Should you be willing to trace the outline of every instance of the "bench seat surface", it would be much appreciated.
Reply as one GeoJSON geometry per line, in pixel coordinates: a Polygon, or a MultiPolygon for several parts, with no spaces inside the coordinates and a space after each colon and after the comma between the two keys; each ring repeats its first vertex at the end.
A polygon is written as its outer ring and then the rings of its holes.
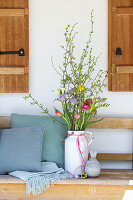
{"type": "MultiPolygon", "coordinates": [[[[133,185],[133,171],[131,170],[102,170],[100,176],[98,178],[92,179],[70,179],[62,180],[59,182],[54,184],[87,184],[110,185],[133,185]]],[[[7,175],[0,175],[0,184],[24,184],[26,183],[22,180],[18,178],[7,175]]]]}
{"type": "Polygon", "coordinates": [[[36,198],[31,195],[30,197],[26,195],[26,186],[24,181],[20,179],[7,175],[1,175],[0,178],[0,200],[36,200],[34,199],[41,200],[84,200],[88,199],[93,200],[122,200],[127,191],[129,192],[133,192],[133,171],[131,170],[102,170],[101,174],[100,175],[97,179],[72,179],[62,180],[58,183],[55,183],[54,187],[51,187],[36,197],[36,198]]]}

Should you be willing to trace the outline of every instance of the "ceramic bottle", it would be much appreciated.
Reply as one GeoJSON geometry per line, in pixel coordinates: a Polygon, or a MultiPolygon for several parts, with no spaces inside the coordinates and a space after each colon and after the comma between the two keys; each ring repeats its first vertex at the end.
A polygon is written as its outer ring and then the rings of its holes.
{"type": "Polygon", "coordinates": [[[100,164],[98,160],[96,159],[97,151],[90,151],[91,158],[87,161],[87,163],[85,167],[85,173],[90,177],[95,177],[99,176],[100,172],[100,164]]]}

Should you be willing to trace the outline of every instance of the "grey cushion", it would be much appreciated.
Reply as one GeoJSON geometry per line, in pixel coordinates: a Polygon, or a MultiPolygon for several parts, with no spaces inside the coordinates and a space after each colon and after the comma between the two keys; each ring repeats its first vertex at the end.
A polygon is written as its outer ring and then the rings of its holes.
{"type": "Polygon", "coordinates": [[[60,167],[64,168],[64,145],[60,143],[63,140],[67,137],[67,128],[66,124],[64,120],[56,116],[52,116],[55,118],[64,124],[65,124],[65,126],[61,124],[57,121],[53,122],[53,119],[49,116],[32,115],[28,115],[12,114],[11,117],[12,126],[13,128],[24,127],[39,125],[45,127],[45,132],[43,141],[42,154],[42,161],[54,162],[60,167]]]}
{"type": "Polygon", "coordinates": [[[31,127],[15,128],[10,129],[0,130],[0,174],[5,174],[16,170],[31,171],[40,171],[41,167],[41,157],[42,149],[43,133],[43,129],[40,125],[35,127],[31,127]]]}

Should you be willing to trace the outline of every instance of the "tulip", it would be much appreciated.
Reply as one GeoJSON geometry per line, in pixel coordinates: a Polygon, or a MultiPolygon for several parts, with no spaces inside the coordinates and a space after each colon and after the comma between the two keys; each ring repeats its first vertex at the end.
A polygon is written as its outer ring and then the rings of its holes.
{"type": "Polygon", "coordinates": [[[82,111],[87,110],[88,110],[89,107],[90,109],[90,105],[85,103],[84,103],[83,107],[81,109],[82,111]]]}
{"type": "Polygon", "coordinates": [[[57,111],[55,112],[58,117],[62,116],[61,115],[61,112],[59,111],[57,111]]]}
{"type": "Polygon", "coordinates": [[[83,107],[88,110],[89,107],[90,109],[90,105],[88,104],[84,104],[84,106],[83,107]]]}
{"type": "Polygon", "coordinates": [[[88,104],[90,104],[88,105],[93,104],[93,100],[90,98],[89,98],[85,100],[87,105],[88,104]]]}

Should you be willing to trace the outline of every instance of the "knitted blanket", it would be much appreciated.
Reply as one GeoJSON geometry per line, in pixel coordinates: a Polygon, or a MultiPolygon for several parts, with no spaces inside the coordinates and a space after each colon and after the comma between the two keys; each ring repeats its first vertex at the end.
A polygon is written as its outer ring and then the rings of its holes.
{"type": "Polygon", "coordinates": [[[35,173],[33,172],[19,171],[15,171],[8,174],[10,175],[19,178],[25,181],[26,183],[26,195],[30,195],[32,192],[33,196],[36,196],[38,194],[42,193],[44,191],[56,182],[60,181],[62,179],[69,179],[73,177],[70,175],[61,168],[58,168],[56,164],[51,162],[42,162],[42,171],[40,172],[35,173]]]}

